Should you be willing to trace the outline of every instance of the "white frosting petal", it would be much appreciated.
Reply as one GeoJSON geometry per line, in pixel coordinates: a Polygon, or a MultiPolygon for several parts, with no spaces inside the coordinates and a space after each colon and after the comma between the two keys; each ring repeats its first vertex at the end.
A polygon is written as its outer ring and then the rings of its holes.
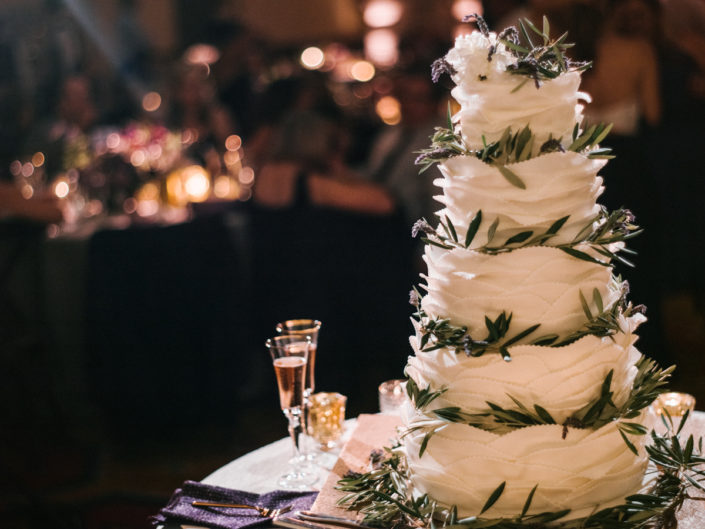
{"type": "Polygon", "coordinates": [[[608,337],[587,336],[571,344],[557,348],[523,345],[510,347],[511,363],[506,362],[497,354],[488,353],[476,358],[444,348],[428,352],[419,352],[416,337],[410,338],[416,356],[410,357],[406,371],[421,388],[429,386],[436,390],[446,386],[447,391],[433,402],[432,408],[456,406],[468,412],[481,412],[488,409],[488,401],[510,410],[516,407],[510,395],[530,408],[535,404],[542,406],[560,423],[589,402],[599,397],[601,385],[609,371],[613,370],[612,387],[623,389],[613,398],[617,406],[624,402],[635,375],[634,363],[641,355],[631,343],[618,343],[608,337]]]}
{"type": "Polygon", "coordinates": [[[644,436],[631,439],[641,452],[639,457],[634,456],[622,439],[614,422],[596,430],[569,429],[564,440],[562,425],[552,425],[528,427],[500,435],[459,424],[450,424],[432,437],[423,456],[418,455],[424,432],[416,432],[405,437],[404,451],[412,471],[413,482],[417,490],[450,505],[457,505],[460,516],[477,515],[493,491],[505,480],[506,486],[500,500],[485,514],[490,517],[511,516],[520,512],[529,493],[535,485],[539,485],[529,513],[574,509],[566,519],[584,516],[599,504],[601,508],[623,502],[624,497],[639,490],[647,462],[643,449],[644,436]]]}
{"type": "Polygon", "coordinates": [[[602,179],[596,175],[604,164],[605,160],[594,160],[573,152],[563,153],[555,152],[507,166],[526,184],[526,189],[521,189],[509,183],[501,174],[497,168],[484,162],[473,156],[460,156],[451,158],[438,166],[444,178],[434,181],[443,191],[443,195],[436,198],[446,207],[438,215],[448,215],[458,232],[460,240],[464,240],[468,225],[478,210],[482,210],[482,221],[471,247],[476,248],[486,244],[488,228],[499,217],[499,223],[493,244],[500,244],[521,231],[533,230],[535,235],[543,233],[557,220],[569,215],[568,220],[550,244],[558,244],[571,241],[600,210],[595,201],[602,191],[602,179]]]}
{"type": "Polygon", "coordinates": [[[459,248],[447,250],[427,245],[424,257],[428,267],[423,308],[429,316],[447,317],[456,325],[466,325],[474,339],[482,339],[486,333],[485,316],[493,320],[503,311],[513,314],[507,338],[539,322],[542,326],[523,343],[540,336],[555,333],[563,336],[576,330],[585,323],[586,317],[580,302],[580,290],[589,302],[592,313],[599,313],[592,299],[593,289],[597,289],[608,307],[613,297],[608,288],[611,272],[608,267],[575,258],[558,249],[550,247],[529,247],[497,255],[489,255],[459,248]]]}

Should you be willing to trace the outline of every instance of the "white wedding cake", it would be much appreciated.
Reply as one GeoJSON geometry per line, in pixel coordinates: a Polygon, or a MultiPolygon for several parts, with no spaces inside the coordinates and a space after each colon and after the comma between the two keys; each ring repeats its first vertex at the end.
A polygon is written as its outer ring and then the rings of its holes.
{"type": "Polygon", "coordinates": [[[609,157],[600,145],[609,127],[582,123],[582,109],[589,96],[578,91],[583,65],[571,63],[563,56],[564,41],[548,41],[536,27],[529,34],[538,44],[528,47],[511,31],[499,36],[484,29],[462,37],[434,68],[448,74],[456,85],[450,93],[460,108],[433,137],[434,145],[420,157],[419,164],[438,164],[442,177],[435,182],[441,191],[437,227],[421,221],[413,228],[427,241],[424,258],[428,271],[412,301],[418,309],[406,373],[409,383],[401,445],[415,496],[426,494],[441,505],[457,507],[459,517],[479,515],[494,495],[483,515],[492,518],[518,515],[531,495],[529,514],[570,510],[565,519],[584,517],[598,510],[619,504],[642,487],[647,461],[643,431],[649,426],[648,404],[639,400],[640,386],[653,366],[635,347],[635,329],[646,318],[626,300],[627,284],[613,274],[612,261],[624,258],[624,241],[637,231],[630,213],[623,210],[610,214],[596,202],[603,189],[599,172],[609,157]]]}

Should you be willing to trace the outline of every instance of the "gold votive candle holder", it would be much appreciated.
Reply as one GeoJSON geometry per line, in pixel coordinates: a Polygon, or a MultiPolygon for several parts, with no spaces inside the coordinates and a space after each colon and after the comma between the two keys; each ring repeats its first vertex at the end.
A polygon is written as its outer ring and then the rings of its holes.
{"type": "Polygon", "coordinates": [[[308,419],[308,432],[314,440],[318,442],[321,450],[326,451],[330,450],[336,447],[338,441],[343,434],[347,397],[339,393],[331,392],[320,392],[312,395],[309,400],[308,419]]]}
{"type": "Polygon", "coordinates": [[[670,417],[675,418],[682,417],[687,412],[693,412],[695,405],[695,400],[694,396],[686,393],[674,392],[667,392],[659,395],[652,405],[654,410],[660,415],[665,415],[667,413],[670,417]]]}

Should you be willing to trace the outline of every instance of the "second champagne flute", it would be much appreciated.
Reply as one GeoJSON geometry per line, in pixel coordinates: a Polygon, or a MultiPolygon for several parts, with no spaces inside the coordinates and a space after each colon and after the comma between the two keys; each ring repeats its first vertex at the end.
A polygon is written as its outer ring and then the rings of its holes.
{"type": "Polygon", "coordinates": [[[305,397],[308,399],[313,393],[315,385],[315,366],[319,332],[322,324],[319,320],[309,319],[290,319],[276,325],[276,332],[281,335],[289,335],[296,336],[301,338],[310,337],[310,344],[305,385],[305,397]]]}
{"type": "Polygon", "coordinates": [[[291,461],[293,465],[292,469],[281,477],[278,483],[283,489],[306,490],[317,480],[317,475],[306,471],[302,466],[303,461],[299,451],[299,438],[303,428],[304,386],[310,340],[309,336],[293,339],[287,336],[278,336],[266,341],[266,345],[271,355],[278,385],[281,409],[288,420],[288,428],[292,441],[294,456],[291,461]]]}

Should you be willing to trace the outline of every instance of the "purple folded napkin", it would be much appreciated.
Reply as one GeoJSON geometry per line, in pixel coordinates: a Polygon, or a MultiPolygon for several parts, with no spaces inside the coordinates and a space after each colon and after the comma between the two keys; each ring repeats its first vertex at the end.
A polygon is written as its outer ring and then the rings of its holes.
{"type": "Polygon", "coordinates": [[[260,495],[253,493],[203,484],[199,482],[185,481],[181,488],[176,490],[167,504],[159,513],[151,518],[153,525],[168,523],[189,523],[209,527],[228,529],[236,529],[270,524],[271,519],[261,516],[257,511],[236,508],[202,507],[193,506],[192,502],[196,500],[225,503],[234,503],[273,508],[280,508],[291,505],[293,510],[308,510],[319,493],[315,491],[299,492],[278,490],[260,495]]]}

